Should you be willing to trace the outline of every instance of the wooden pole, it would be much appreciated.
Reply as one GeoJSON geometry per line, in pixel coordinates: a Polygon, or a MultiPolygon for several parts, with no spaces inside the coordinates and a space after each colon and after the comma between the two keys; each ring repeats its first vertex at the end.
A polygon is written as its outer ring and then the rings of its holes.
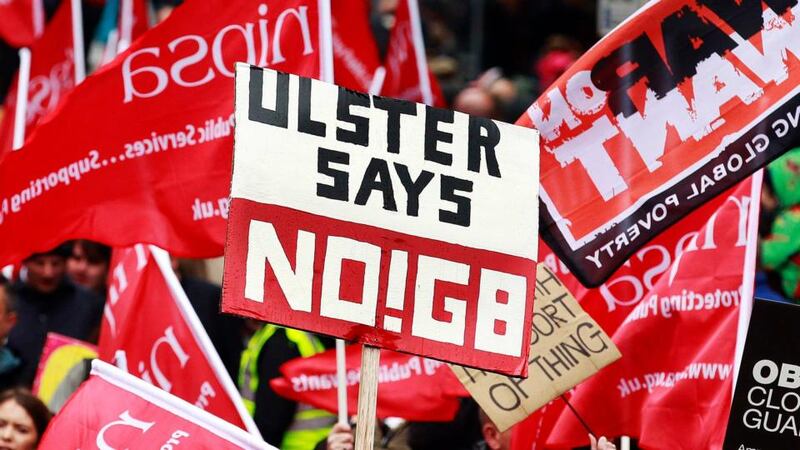
{"type": "Polygon", "coordinates": [[[362,349],[362,355],[358,403],[357,422],[355,440],[355,450],[372,450],[374,445],[374,439],[376,415],[378,375],[380,356],[380,349],[365,344],[362,349]]]}
{"type": "Polygon", "coordinates": [[[342,339],[336,339],[336,355],[337,377],[337,393],[338,415],[338,423],[343,424],[348,424],[348,418],[347,392],[346,369],[346,359],[345,344],[342,339]]]}

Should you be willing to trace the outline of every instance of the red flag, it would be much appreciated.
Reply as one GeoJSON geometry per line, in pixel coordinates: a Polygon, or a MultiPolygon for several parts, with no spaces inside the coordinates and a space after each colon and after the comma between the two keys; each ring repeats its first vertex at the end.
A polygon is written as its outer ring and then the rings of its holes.
{"type": "Polygon", "coordinates": [[[369,0],[356,0],[352,1],[332,1],[333,58],[334,56],[334,79],[336,84],[354,90],[369,93],[377,70],[381,66],[379,53],[370,26],[369,17],[370,9],[369,0]]]}
{"type": "Polygon", "coordinates": [[[394,24],[391,33],[384,65],[386,72],[381,95],[428,104],[439,107],[447,106],[435,76],[428,70],[417,0],[400,0],[397,5],[394,24]]]}
{"type": "Polygon", "coordinates": [[[258,436],[257,428],[246,410],[234,385],[173,272],[166,252],[157,248],[139,245],[119,252],[114,257],[99,345],[99,355],[102,360],[112,362],[154,385],[258,436]]]}
{"type": "MultiPolygon", "coordinates": [[[[730,404],[740,315],[750,310],[752,297],[756,234],[761,179],[760,174],[735,187],[714,201],[715,210],[702,221],[688,220],[694,231],[680,233],[669,241],[659,238],[641,249],[633,258],[640,270],[614,276],[601,288],[589,291],[582,298],[582,306],[597,303],[599,293],[603,307],[618,309],[605,315],[624,316],[624,320],[615,326],[616,318],[607,321],[615,342],[625,356],[576,388],[570,400],[596,434],[611,436],[627,435],[637,437],[644,448],[716,448],[722,445],[730,404]],[[649,268],[642,271],[641,264],[645,260],[649,268]]],[[[557,448],[586,445],[586,432],[569,411],[564,410],[547,443],[557,448]]],[[[554,359],[551,368],[558,370],[560,363],[554,359]]]]}
{"type": "Polygon", "coordinates": [[[75,88],[52,114],[39,125],[22,151],[9,153],[0,165],[0,234],[16,238],[0,248],[0,261],[17,261],[38,250],[50,248],[71,237],[82,237],[122,247],[140,242],[156,244],[179,256],[210,256],[223,254],[231,171],[233,111],[233,64],[239,60],[311,76],[321,76],[322,60],[329,55],[319,36],[326,23],[327,0],[294,0],[268,6],[261,1],[190,0],[178,7],[167,19],[137,40],[136,44],[75,88]]]}
{"type": "MultiPolygon", "coordinates": [[[[541,260],[553,269],[586,309],[613,338],[624,357],[577,387],[570,400],[595,433],[613,436],[628,435],[641,438],[644,448],[710,448],[721,445],[730,404],[731,378],[739,314],[747,312],[752,298],[756,229],[758,202],[761,182],[759,175],[714,199],[679,222],[641,249],[604,284],[594,289],[585,289],[545,245],[540,245],[541,260]],[[696,310],[698,292],[703,294],[702,309],[696,310]],[[638,381],[640,389],[627,393],[631,383],[636,387],[638,381]],[[709,292],[711,297],[706,310],[706,296],[709,292]],[[695,300],[689,309],[689,296],[695,300]]],[[[527,419],[515,433],[514,450],[560,449],[587,444],[587,434],[561,400],[556,400],[527,419]]]]}
{"type": "MultiPolygon", "coordinates": [[[[28,137],[41,118],[54,109],[64,95],[75,86],[72,20],[70,4],[72,0],[67,0],[62,3],[48,24],[44,34],[35,43],[31,49],[32,54],[29,81],[29,88],[25,124],[25,132],[28,137]]],[[[12,149],[17,92],[18,79],[10,90],[4,107],[6,114],[0,124],[0,159],[12,149]]]]}
{"type": "Polygon", "coordinates": [[[269,450],[274,448],[257,438],[192,405],[187,402],[154,387],[108,364],[95,359],[89,380],[84,383],[50,423],[38,447],[39,450],[81,449],[85,450],[154,449],[190,448],[194,450],[269,450]]]}
{"type": "MultiPolygon", "coordinates": [[[[459,406],[458,397],[465,397],[469,395],[445,363],[417,356],[382,350],[378,375],[377,417],[398,417],[414,421],[447,421],[452,420],[459,406]]],[[[270,380],[270,386],[281,396],[333,412],[337,412],[337,378],[335,349],[307,358],[296,358],[282,365],[280,369],[283,377],[270,380]]],[[[348,413],[354,416],[357,412],[357,408],[361,361],[361,345],[346,346],[346,372],[348,399],[348,413]]]]}
{"type": "Polygon", "coordinates": [[[0,38],[13,47],[19,47],[30,46],[42,32],[44,25],[44,13],[41,0],[0,0],[0,38]]]}

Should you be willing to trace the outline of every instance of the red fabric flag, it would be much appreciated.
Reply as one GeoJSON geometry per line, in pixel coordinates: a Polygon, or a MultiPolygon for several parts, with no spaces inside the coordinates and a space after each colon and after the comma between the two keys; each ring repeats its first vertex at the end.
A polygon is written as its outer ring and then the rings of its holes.
{"type": "Polygon", "coordinates": [[[261,1],[189,0],[177,8],[166,20],[138,39],[132,47],[76,87],[50,116],[41,122],[22,151],[9,153],[0,165],[0,235],[16,237],[0,248],[0,262],[15,261],[76,236],[120,246],[142,243],[156,244],[178,256],[206,257],[223,254],[233,145],[233,65],[238,60],[308,76],[321,76],[322,61],[331,54],[320,40],[320,31],[330,22],[319,14],[327,10],[327,0],[294,0],[268,6],[261,1]]]}
{"type": "Polygon", "coordinates": [[[333,54],[334,60],[334,79],[336,84],[350,89],[368,93],[375,77],[376,70],[381,66],[379,52],[372,33],[369,19],[370,7],[369,0],[356,0],[352,1],[332,1],[333,54]]]}
{"type": "MultiPolygon", "coordinates": [[[[26,138],[31,133],[41,118],[54,109],[64,95],[75,86],[72,20],[70,0],[62,3],[48,24],[44,34],[35,43],[30,50],[32,54],[25,125],[26,138]]],[[[4,108],[6,113],[0,124],[0,159],[12,149],[17,92],[17,80],[7,96],[4,108]]]]}
{"type": "MultiPolygon", "coordinates": [[[[382,350],[378,378],[377,414],[378,418],[397,417],[415,421],[451,421],[459,406],[458,397],[470,396],[445,363],[417,356],[382,350]]],[[[335,349],[307,358],[299,358],[289,361],[281,366],[283,377],[271,380],[270,385],[279,395],[333,412],[337,412],[337,378],[335,349]]],[[[354,416],[357,412],[358,390],[360,381],[361,345],[346,346],[346,371],[348,402],[348,413],[354,416]]]]}
{"type": "MultiPolygon", "coordinates": [[[[581,304],[611,335],[624,357],[575,388],[570,400],[595,433],[608,436],[628,435],[639,438],[642,448],[664,449],[683,448],[718,448],[722,445],[730,404],[740,314],[748,312],[752,299],[756,233],[761,181],[758,175],[738,185],[695,212],[640,250],[602,286],[596,289],[576,288],[575,293],[581,304]]],[[[561,401],[555,401],[544,411],[538,412],[526,421],[527,426],[539,426],[534,438],[518,433],[514,449],[568,448],[588,443],[587,433],[561,401]],[[551,418],[560,410],[561,417],[555,424],[551,418]]],[[[544,262],[558,269],[559,276],[570,288],[580,285],[551,254],[542,253],[544,262]]],[[[566,370],[558,358],[549,355],[552,370],[566,370]]]]}
{"type": "Polygon", "coordinates": [[[256,426],[247,412],[235,387],[171,268],[168,255],[160,249],[138,245],[129,249],[118,251],[114,258],[99,344],[99,355],[102,360],[114,363],[148,382],[254,434],[258,434],[256,426]]]}
{"type": "Polygon", "coordinates": [[[82,449],[86,450],[159,449],[188,448],[195,450],[269,450],[274,448],[257,438],[192,405],[187,402],[154,387],[108,364],[95,359],[90,377],[77,391],[50,423],[39,445],[38,450],[82,449]]]}
{"type": "Polygon", "coordinates": [[[36,38],[41,35],[44,25],[44,13],[41,0],[0,0],[0,38],[13,47],[23,47],[32,45],[36,38]]]}
{"type": "Polygon", "coordinates": [[[435,76],[428,70],[417,0],[400,0],[397,5],[394,24],[391,33],[384,64],[386,72],[381,95],[442,107],[446,106],[445,100],[435,76]]]}

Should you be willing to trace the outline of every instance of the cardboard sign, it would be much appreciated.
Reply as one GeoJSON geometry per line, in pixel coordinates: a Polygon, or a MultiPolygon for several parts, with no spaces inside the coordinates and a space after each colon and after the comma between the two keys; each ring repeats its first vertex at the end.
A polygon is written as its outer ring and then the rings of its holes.
{"type": "Polygon", "coordinates": [[[316,80],[239,64],[236,75],[236,120],[234,161],[223,290],[223,311],[368,344],[519,376],[525,374],[532,312],[538,221],[537,201],[538,156],[536,131],[400,100],[365,95],[316,80]]]}
{"type": "Polygon", "coordinates": [[[585,286],[598,286],[653,238],[704,203],[727,190],[787,150],[800,145],[800,25],[800,3],[796,1],[764,1],[659,0],[650,2],[586,53],[519,119],[518,124],[535,127],[542,135],[541,169],[542,237],[585,286]]]}
{"type": "Polygon", "coordinates": [[[473,397],[502,432],[527,417],[541,407],[622,356],[611,339],[583,309],[548,267],[541,263],[537,267],[536,296],[529,359],[529,375],[527,379],[518,379],[457,366],[450,366],[473,397]]]}
{"type": "Polygon", "coordinates": [[[800,306],[757,299],[754,305],[738,377],[725,439],[723,450],[756,449],[789,449],[800,448],[800,335],[797,324],[800,319],[800,306]]]}

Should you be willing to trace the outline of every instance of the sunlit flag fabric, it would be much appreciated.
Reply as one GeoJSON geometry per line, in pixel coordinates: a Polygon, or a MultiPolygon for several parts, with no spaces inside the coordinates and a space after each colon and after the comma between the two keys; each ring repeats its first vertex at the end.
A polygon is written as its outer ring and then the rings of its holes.
{"type": "MultiPolygon", "coordinates": [[[[31,47],[31,62],[28,98],[25,122],[25,132],[28,136],[38,123],[46,114],[55,109],[62,97],[75,86],[75,80],[72,17],[70,4],[72,0],[64,0],[48,24],[44,33],[31,47]]],[[[18,83],[17,79],[9,92],[4,105],[5,114],[0,124],[0,159],[12,149],[18,83]]]]}

